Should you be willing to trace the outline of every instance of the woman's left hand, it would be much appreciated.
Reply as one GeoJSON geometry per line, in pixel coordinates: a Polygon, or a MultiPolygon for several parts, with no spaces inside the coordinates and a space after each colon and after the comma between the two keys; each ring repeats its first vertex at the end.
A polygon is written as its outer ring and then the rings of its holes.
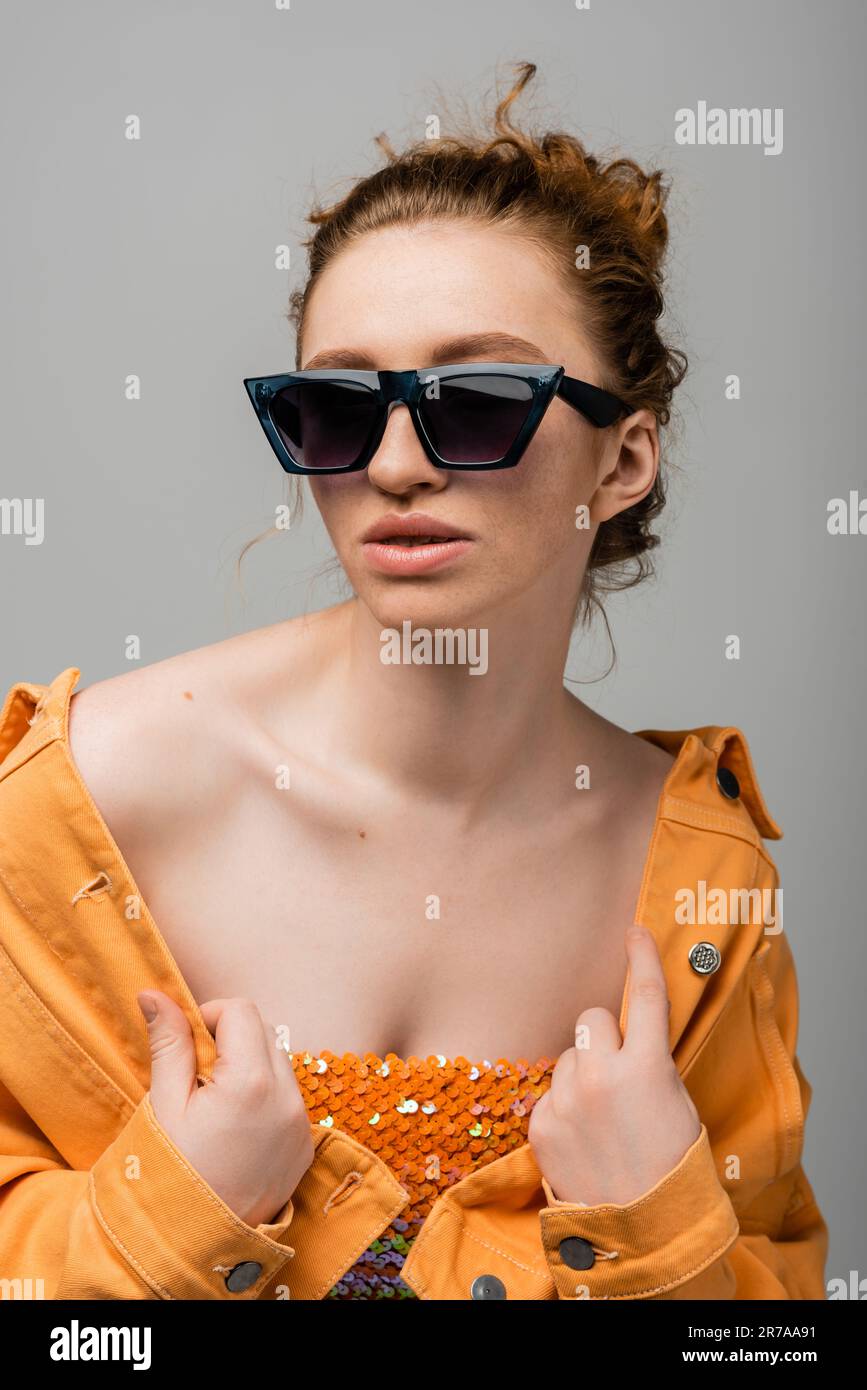
{"type": "Polygon", "coordinates": [[[528,1137],[539,1167],[557,1199],[592,1206],[603,1203],[626,1204],[643,1195],[673,1169],[702,1132],[699,1114],[679,1075],[669,1049],[669,1000],[663,969],[654,938],[647,929],[630,927],[625,936],[630,972],[626,1033],[622,1040],[617,1019],[605,1008],[588,1008],[576,1022],[576,1045],[560,1055],[548,1091],[538,1100],[531,1113],[528,1137]]]}

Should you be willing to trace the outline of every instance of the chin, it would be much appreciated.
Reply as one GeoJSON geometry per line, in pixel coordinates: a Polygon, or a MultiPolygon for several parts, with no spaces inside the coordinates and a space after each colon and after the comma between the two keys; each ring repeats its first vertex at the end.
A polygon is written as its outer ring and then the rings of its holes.
{"type": "Polygon", "coordinates": [[[355,587],[356,593],[381,628],[402,631],[404,622],[409,622],[413,630],[447,628],[476,628],[484,624],[484,615],[490,613],[492,596],[480,595],[475,588],[463,583],[441,581],[435,584],[417,580],[355,587]]]}

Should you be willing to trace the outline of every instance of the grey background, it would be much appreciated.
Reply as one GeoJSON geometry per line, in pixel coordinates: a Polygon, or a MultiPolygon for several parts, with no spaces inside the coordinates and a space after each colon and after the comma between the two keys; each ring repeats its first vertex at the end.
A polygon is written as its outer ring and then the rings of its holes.
{"type": "MultiPolygon", "coordinates": [[[[561,126],[672,174],[669,334],[690,355],[691,371],[679,394],[680,424],[657,580],[609,604],[619,666],[583,696],[627,728],[738,724],[748,737],[769,807],[787,834],[769,848],[779,864],[801,991],[800,1061],[814,1088],[804,1163],[832,1232],[827,1277],[867,1273],[864,1092],[865,688],[863,609],[867,537],[827,535],[827,500],[867,486],[862,430],[864,281],[864,64],[867,9],[861,0],[655,0],[595,0],[584,14],[568,0],[440,0],[434,7],[397,0],[296,0],[282,13],[268,0],[48,3],[5,8],[2,70],[3,261],[8,299],[0,375],[4,440],[0,496],[46,498],[46,537],[41,547],[0,535],[3,628],[0,681],[49,680],[68,664],[82,668],[81,686],[125,669],[124,637],[140,634],[144,664],[336,600],[342,591],[317,575],[330,548],[311,501],[300,525],[253,548],[239,589],[233,567],[241,545],[269,525],[287,487],[248,404],[241,377],[285,370],[294,362],[285,299],[303,271],[304,214],[314,191],[328,199],[381,162],[372,137],[384,128],[396,146],[423,133],[424,117],[466,93],[476,101],[520,58],[539,64],[532,101],[516,117],[561,126]],[[677,146],[674,111],[704,99],[711,106],[784,108],[784,149],[774,158],[755,146],[677,146]],[[143,400],[124,401],[124,376],[142,375],[143,400]],[[276,245],[292,246],[292,275],[273,268],[276,245]],[[742,637],[741,661],[723,659],[726,634],[742,637]],[[740,374],[741,402],[724,400],[723,379],[740,374]],[[128,113],[142,117],[142,140],[123,138],[128,113]]],[[[570,673],[592,679],[607,667],[606,642],[584,638],[574,645],[570,673]]]]}

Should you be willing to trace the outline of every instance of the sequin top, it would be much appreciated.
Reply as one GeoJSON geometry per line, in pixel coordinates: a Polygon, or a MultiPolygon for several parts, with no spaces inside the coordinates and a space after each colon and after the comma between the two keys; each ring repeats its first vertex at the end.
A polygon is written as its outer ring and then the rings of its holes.
{"type": "Polygon", "coordinates": [[[549,1085],[556,1061],[542,1057],[534,1066],[521,1059],[513,1063],[503,1058],[474,1064],[459,1056],[453,1061],[441,1056],[402,1059],[392,1052],[382,1059],[373,1054],[338,1056],[326,1050],[317,1056],[306,1053],[292,1054],[292,1063],[312,1122],[344,1129],[383,1160],[410,1195],[409,1203],[325,1296],[331,1300],[416,1297],[399,1276],[403,1263],[434,1201],[449,1186],[527,1140],[530,1111],[549,1085]]]}

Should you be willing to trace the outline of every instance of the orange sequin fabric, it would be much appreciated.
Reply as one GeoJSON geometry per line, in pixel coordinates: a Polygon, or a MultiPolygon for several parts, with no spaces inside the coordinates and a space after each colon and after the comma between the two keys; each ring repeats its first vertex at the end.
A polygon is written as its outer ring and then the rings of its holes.
{"type": "Polygon", "coordinates": [[[402,1059],[392,1052],[382,1059],[373,1054],[338,1056],[326,1050],[315,1057],[309,1053],[292,1054],[292,1063],[312,1122],[343,1129],[378,1155],[410,1194],[410,1201],[326,1296],[335,1300],[416,1297],[400,1277],[401,1267],[432,1204],[443,1191],[475,1169],[526,1141],[531,1109],[549,1085],[555,1061],[543,1058],[533,1065],[523,1060],[472,1063],[459,1056],[453,1061],[441,1056],[402,1059]]]}

